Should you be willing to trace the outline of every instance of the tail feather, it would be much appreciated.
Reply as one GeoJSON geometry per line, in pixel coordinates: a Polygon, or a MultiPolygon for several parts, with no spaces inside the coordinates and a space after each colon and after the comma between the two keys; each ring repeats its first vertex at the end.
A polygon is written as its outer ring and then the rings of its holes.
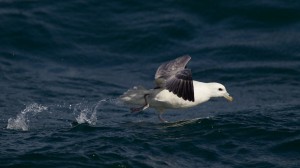
{"type": "Polygon", "coordinates": [[[127,91],[120,96],[120,98],[123,102],[127,104],[138,105],[144,105],[145,102],[144,97],[145,94],[149,94],[150,92],[150,91],[141,86],[136,86],[132,88],[127,91]]]}

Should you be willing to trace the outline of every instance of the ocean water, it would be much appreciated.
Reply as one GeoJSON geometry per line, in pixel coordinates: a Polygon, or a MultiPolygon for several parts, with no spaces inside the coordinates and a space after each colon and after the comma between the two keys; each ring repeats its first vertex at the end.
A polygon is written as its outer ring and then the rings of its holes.
{"type": "Polygon", "coordinates": [[[52,1],[22,0],[1,0],[0,5],[0,115],[0,167],[156,167],[244,167],[284,168],[300,166],[300,3],[294,0],[232,1],[163,0],[155,2],[132,0],[99,1],[95,0],[52,1]],[[129,108],[118,100],[118,96],[133,86],[140,85],[152,89],[155,70],[160,64],[187,53],[193,58],[187,66],[192,69],[193,79],[205,82],[222,82],[235,100],[230,103],[220,97],[193,108],[180,110],[169,110],[163,116],[170,123],[160,123],[154,110],[149,109],[139,114],[131,114],[129,108]]]}

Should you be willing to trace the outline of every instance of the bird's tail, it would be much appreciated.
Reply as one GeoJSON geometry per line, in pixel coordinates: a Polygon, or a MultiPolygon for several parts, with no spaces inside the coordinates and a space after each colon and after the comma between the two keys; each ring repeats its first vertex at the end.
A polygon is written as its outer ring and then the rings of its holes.
{"type": "Polygon", "coordinates": [[[136,86],[132,88],[127,91],[120,96],[120,98],[124,103],[134,105],[144,105],[145,103],[144,95],[146,94],[150,94],[150,90],[148,90],[141,86],[136,86]]]}

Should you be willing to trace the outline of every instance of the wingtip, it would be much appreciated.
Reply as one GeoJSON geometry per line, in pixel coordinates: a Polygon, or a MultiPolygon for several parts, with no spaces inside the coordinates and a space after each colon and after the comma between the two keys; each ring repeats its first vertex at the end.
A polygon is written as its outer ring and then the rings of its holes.
{"type": "Polygon", "coordinates": [[[184,58],[191,59],[191,56],[188,54],[186,54],[180,57],[184,58]]]}
{"type": "Polygon", "coordinates": [[[190,97],[185,98],[183,97],[179,97],[181,98],[185,100],[185,101],[189,101],[194,102],[194,100],[195,102],[194,97],[188,98],[190,97]]]}

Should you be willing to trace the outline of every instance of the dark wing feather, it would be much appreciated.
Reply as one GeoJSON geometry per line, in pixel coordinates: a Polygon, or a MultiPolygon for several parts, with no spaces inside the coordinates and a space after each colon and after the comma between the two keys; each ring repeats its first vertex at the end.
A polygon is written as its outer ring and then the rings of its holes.
{"type": "Polygon", "coordinates": [[[189,101],[194,101],[194,90],[191,70],[189,69],[185,69],[178,72],[172,77],[167,80],[165,85],[166,89],[175,94],[179,97],[189,101]]]}

